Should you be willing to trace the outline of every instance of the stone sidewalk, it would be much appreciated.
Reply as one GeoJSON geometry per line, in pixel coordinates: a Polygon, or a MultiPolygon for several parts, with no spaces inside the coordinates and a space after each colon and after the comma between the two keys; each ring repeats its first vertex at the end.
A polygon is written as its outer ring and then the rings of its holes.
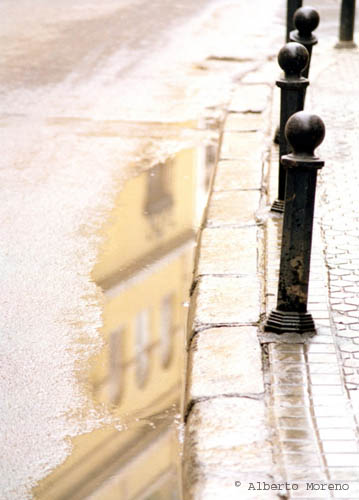
{"type": "Polygon", "coordinates": [[[273,84],[279,73],[276,61],[267,62],[258,72],[248,74],[241,82],[230,105],[225,123],[219,159],[199,241],[190,310],[187,345],[188,351],[185,404],[185,425],[183,481],[187,500],[211,499],[334,498],[359,499],[359,212],[357,208],[358,172],[359,90],[355,86],[359,72],[359,50],[334,50],[331,36],[314,50],[306,108],[323,117],[328,134],[318,152],[326,162],[318,182],[314,228],[309,302],[308,307],[318,328],[315,336],[272,335],[263,332],[263,320],[276,305],[281,228],[281,217],[270,212],[270,205],[276,196],[278,168],[278,151],[271,141],[279,118],[279,93],[273,84]]]}

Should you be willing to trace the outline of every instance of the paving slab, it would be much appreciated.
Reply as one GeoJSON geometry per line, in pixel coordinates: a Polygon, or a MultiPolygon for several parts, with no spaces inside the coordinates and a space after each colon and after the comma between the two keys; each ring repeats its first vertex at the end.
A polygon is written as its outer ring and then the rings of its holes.
{"type": "Polygon", "coordinates": [[[271,92],[271,85],[257,84],[259,85],[241,85],[235,92],[229,106],[229,112],[246,113],[262,113],[267,109],[271,92]]]}
{"type": "Polygon", "coordinates": [[[258,258],[257,242],[259,238],[257,226],[250,226],[241,228],[226,227],[214,228],[205,228],[202,232],[199,247],[198,261],[195,272],[195,277],[206,275],[222,275],[253,276],[257,274],[258,258]]]}
{"type": "Polygon", "coordinates": [[[191,301],[191,308],[189,316],[189,323],[192,327],[188,334],[191,336],[198,330],[210,327],[217,327],[225,325],[232,326],[242,326],[258,324],[260,313],[260,284],[258,278],[237,276],[239,277],[233,277],[204,276],[199,278],[191,301]],[[248,307],[248,300],[250,301],[252,307],[248,307]]]}
{"type": "Polygon", "coordinates": [[[262,130],[265,126],[262,114],[260,113],[247,112],[245,113],[233,112],[229,112],[226,121],[226,132],[256,132],[262,130]]]}
{"type": "Polygon", "coordinates": [[[237,161],[229,160],[220,161],[217,168],[216,179],[213,188],[213,192],[240,190],[260,190],[262,186],[262,172],[256,161],[251,161],[247,159],[237,161]]]}
{"type": "Polygon", "coordinates": [[[256,213],[259,207],[261,194],[259,190],[254,191],[238,190],[239,191],[217,192],[213,192],[209,204],[206,221],[205,222],[205,227],[219,227],[228,226],[241,227],[251,225],[256,227],[256,213]]]}
{"type": "Polygon", "coordinates": [[[187,376],[186,407],[190,406],[198,400],[216,396],[232,396],[236,395],[249,396],[264,396],[264,387],[262,369],[262,354],[255,327],[223,327],[199,332],[192,341],[189,351],[189,371],[187,376]]]}
{"type": "Polygon", "coordinates": [[[235,485],[236,480],[242,482],[244,478],[255,471],[254,477],[271,478],[272,460],[270,437],[267,430],[265,404],[263,400],[235,397],[222,397],[196,403],[192,408],[187,419],[185,431],[184,462],[185,489],[189,492],[186,498],[193,499],[204,499],[211,498],[216,491],[226,495],[225,498],[257,498],[245,487],[239,487],[235,485]]]}
{"type": "Polygon", "coordinates": [[[220,160],[234,160],[243,159],[248,161],[254,162],[254,165],[261,165],[263,154],[263,145],[264,137],[263,133],[257,132],[258,131],[245,133],[229,131],[224,131],[220,154],[220,160]]]}

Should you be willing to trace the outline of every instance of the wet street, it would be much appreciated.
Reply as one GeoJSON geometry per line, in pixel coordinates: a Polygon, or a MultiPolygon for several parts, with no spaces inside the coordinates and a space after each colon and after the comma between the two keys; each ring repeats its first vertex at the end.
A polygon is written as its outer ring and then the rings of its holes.
{"type": "Polygon", "coordinates": [[[273,6],[261,0],[247,1],[159,1],[83,0],[55,2],[47,0],[1,1],[0,122],[1,150],[0,169],[2,238],[0,248],[2,270],[1,289],[0,385],[2,394],[0,441],[1,451],[0,498],[15,500],[27,498],[179,499],[177,469],[180,456],[180,402],[183,365],[183,337],[192,267],[194,236],[199,223],[217,147],[224,106],[228,100],[234,83],[273,55],[273,45],[268,34],[258,35],[271,17],[277,23],[273,6]],[[247,20],[256,16],[256,36],[247,20]]]}
{"type": "Polygon", "coordinates": [[[89,79],[97,73],[102,63],[120,50],[127,54],[127,58],[122,58],[122,64],[114,68],[117,77],[126,75],[136,66],[140,65],[143,58],[154,51],[163,50],[171,39],[171,31],[177,28],[207,7],[211,2],[207,0],[201,0],[195,3],[187,1],[172,3],[161,1],[148,2],[137,0],[105,0],[99,7],[89,0],[80,0],[76,2],[64,1],[60,5],[53,2],[24,0],[15,4],[7,0],[3,0],[2,7],[4,18],[2,22],[2,39],[5,43],[6,57],[1,73],[1,84],[9,89],[28,87],[41,87],[48,84],[58,84],[75,72],[78,79],[89,79]]]}

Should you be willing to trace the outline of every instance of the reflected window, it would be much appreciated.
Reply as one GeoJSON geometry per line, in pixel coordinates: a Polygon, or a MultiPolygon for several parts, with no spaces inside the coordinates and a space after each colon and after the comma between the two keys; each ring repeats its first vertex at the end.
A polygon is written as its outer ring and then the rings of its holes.
{"type": "Polygon", "coordinates": [[[163,366],[167,366],[170,361],[172,350],[173,339],[174,329],[174,298],[173,294],[169,294],[164,297],[161,302],[160,311],[160,343],[161,361],[163,366]]]}
{"type": "Polygon", "coordinates": [[[137,315],[135,321],[135,349],[136,379],[137,384],[140,388],[145,384],[149,368],[149,353],[150,331],[150,323],[149,310],[142,310],[137,315]]]}
{"type": "Polygon", "coordinates": [[[170,177],[171,165],[168,163],[161,163],[151,168],[147,173],[147,195],[145,203],[145,214],[150,216],[167,210],[172,206],[173,202],[172,196],[170,190],[170,177]]]}
{"type": "Polygon", "coordinates": [[[109,339],[109,396],[112,403],[114,404],[118,403],[121,395],[122,383],[122,354],[123,352],[122,347],[123,329],[121,328],[110,334],[109,339]]]}

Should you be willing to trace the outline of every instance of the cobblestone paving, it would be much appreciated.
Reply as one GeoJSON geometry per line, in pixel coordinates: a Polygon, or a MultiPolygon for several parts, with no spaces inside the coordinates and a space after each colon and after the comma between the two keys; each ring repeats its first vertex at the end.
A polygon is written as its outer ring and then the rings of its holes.
{"type": "Polygon", "coordinates": [[[321,176],[318,195],[320,223],[325,247],[325,256],[329,280],[329,300],[345,377],[345,384],[359,412],[358,392],[359,386],[359,226],[358,195],[359,179],[358,166],[359,152],[357,143],[359,127],[359,93],[352,84],[359,78],[359,53],[345,50],[333,53],[329,67],[317,78],[312,89],[311,101],[329,126],[325,146],[322,152],[327,158],[327,165],[321,176]],[[333,95],[337,96],[335,102],[329,98],[333,95]]]}

